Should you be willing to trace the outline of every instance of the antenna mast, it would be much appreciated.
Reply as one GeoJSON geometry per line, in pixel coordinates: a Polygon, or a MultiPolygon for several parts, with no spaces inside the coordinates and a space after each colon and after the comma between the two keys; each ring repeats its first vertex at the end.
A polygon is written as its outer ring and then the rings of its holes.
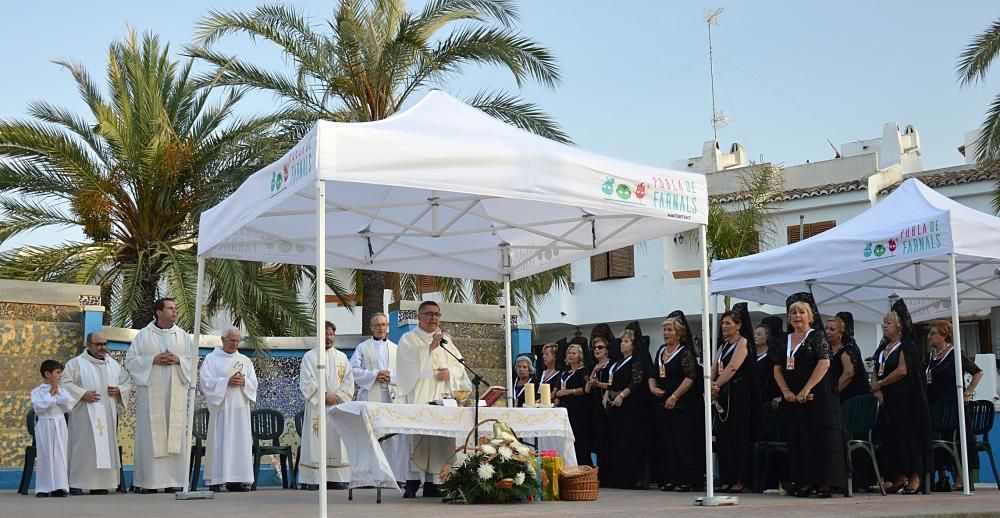
{"type": "Polygon", "coordinates": [[[710,67],[711,95],[712,105],[712,125],[714,142],[718,145],[718,127],[728,125],[729,119],[723,112],[717,111],[714,81],[714,65],[712,39],[712,25],[719,25],[718,19],[725,7],[720,7],[710,11],[706,10],[703,20],[707,23],[708,31],[709,55],[710,67]]]}

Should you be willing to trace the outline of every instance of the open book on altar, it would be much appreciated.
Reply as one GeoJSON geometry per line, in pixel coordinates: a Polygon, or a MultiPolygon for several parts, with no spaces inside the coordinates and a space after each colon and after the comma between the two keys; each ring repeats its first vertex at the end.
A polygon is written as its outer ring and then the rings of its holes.
{"type": "Polygon", "coordinates": [[[484,404],[479,404],[482,406],[492,407],[499,401],[505,402],[505,398],[507,390],[505,387],[499,386],[492,386],[480,397],[484,404]]]}

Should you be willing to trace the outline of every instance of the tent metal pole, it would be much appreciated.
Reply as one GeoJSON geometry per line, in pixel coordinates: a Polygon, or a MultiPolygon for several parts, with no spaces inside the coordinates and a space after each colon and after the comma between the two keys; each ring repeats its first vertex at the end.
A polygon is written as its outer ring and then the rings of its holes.
{"type": "MultiPolygon", "coordinates": [[[[193,337],[192,359],[193,371],[192,380],[188,389],[188,395],[186,405],[186,426],[183,438],[182,453],[185,459],[185,474],[189,474],[191,469],[190,462],[191,438],[193,429],[195,392],[197,387],[199,371],[198,367],[199,347],[201,336],[202,297],[206,259],[202,256],[197,257],[197,272],[193,337]]],[[[189,476],[185,476],[184,493],[189,493],[192,489],[189,476]]]]}
{"type": "MultiPolygon", "coordinates": [[[[712,320],[714,325],[714,305],[710,310],[710,303],[708,272],[707,236],[707,224],[699,227],[699,237],[701,252],[701,263],[700,274],[702,285],[702,318],[703,356],[702,360],[703,372],[703,392],[705,443],[706,498],[710,499],[714,498],[714,486],[712,432],[711,394],[711,371],[712,345],[714,341],[710,335],[712,326],[709,321],[709,313],[713,315],[712,320]]],[[[716,303],[718,296],[714,295],[711,299],[716,303]]]]}
{"type": "Polygon", "coordinates": [[[512,326],[511,322],[512,314],[512,304],[510,287],[511,273],[511,258],[509,245],[504,245],[502,249],[503,258],[502,259],[504,283],[504,296],[505,314],[504,318],[505,356],[505,371],[506,379],[505,384],[507,388],[507,407],[511,408],[515,407],[512,377],[512,326]]]}
{"type": "Polygon", "coordinates": [[[952,353],[954,362],[959,431],[959,436],[961,451],[960,463],[963,479],[963,495],[971,495],[971,481],[969,477],[968,454],[968,448],[966,432],[967,427],[964,400],[964,377],[962,367],[962,350],[959,314],[959,305],[957,284],[956,253],[949,253],[950,270],[951,304],[952,311],[953,345],[952,353]]]}
{"type": "Polygon", "coordinates": [[[318,356],[317,368],[318,376],[318,389],[320,401],[318,410],[319,460],[318,466],[319,476],[319,517],[327,518],[327,426],[325,398],[327,390],[326,384],[327,378],[326,368],[327,364],[325,341],[325,323],[326,319],[325,304],[325,272],[326,268],[325,239],[325,223],[326,191],[324,181],[317,176],[315,184],[316,194],[316,249],[317,253],[316,260],[315,284],[316,288],[316,325],[318,356]]]}

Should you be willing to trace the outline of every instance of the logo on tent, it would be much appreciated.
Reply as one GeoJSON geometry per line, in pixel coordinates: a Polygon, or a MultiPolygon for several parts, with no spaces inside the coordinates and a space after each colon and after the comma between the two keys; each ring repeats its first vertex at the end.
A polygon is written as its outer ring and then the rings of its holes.
{"type": "Polygon", "coordinates": [[[296,183],[302,179],[314,175],[313,157],[313,140],[308,138],[298,144],[279,161],[271,166],[270,193],[272,197],[282,192],[291,185],[296,183]]]}
{"type": "Polygon", "coordinates": [[[665,211],[669,216],[681,219],[689,219],[700,211],[697,201],[697,186],[694,182],[664,177],[652,177],[649,181],[629,182],[608,176],[601,185],[601,191],[605,200],[644,206],[665,211]]]}
{"type": "Polygon", "coordinates": [[[864,262],[894,257],[898,254],[902,256],[919,255],[942,247],[942,233],[947,230],[942,228],[938,219],[928,221],[906,226],[892,236],[883,241],[867,243],[863,250],[864,262]]]}

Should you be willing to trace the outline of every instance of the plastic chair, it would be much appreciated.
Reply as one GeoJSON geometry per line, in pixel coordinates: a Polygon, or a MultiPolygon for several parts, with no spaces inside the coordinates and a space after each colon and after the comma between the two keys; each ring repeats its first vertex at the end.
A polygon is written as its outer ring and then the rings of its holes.
{"type": "Polygon", "coordinates": [[[21,477],[19,485],[18,494],[27,495],[34,470],[34,467],[37,454],[35,438],[35,425],[37,421],[36,415],[33,409],[29,409],[25,421],[27,431],[32,439],[31,445],[26,447],[24,451],[24,463],[21,477]]]}
{"type": "Polygon", "coordinates": [[[291,447],[280,445],[280,438],[284,431],[285,418],[279,411],[268,409],[256,409],[251,412],[251,427],[254,443],[253,447],[254,467],[254,482],[251,490],[256,490],[259,478],[260,460],[263,455],[279,455],[282,478],[282,487],[287,489],[289,485],[288,475],[290,462],[292,455],[291,447]],[[270,441],[269,445],[263,441],[270,441]]]}
{"type": "Polygon", "coordinates": [[[846,497],[853,497],[853,470],[852,453],[856,450],[861,450],[867,454],[871,461],[874,468],[877,481],[882,496],[886,495],[883,481],[875,453],[875,447],[871,439],[871,433],[878,419],[878,403],[875,397],[870,395],[858,395],[850,398],[843,403],[842,411],[844,428],[847,435],[846,450],[848,473],[846,497]]]}
{"type": "MultiPolygon", "coordinates": [[[[952,398],[945,398],[934,403],[931,407],[930,415],[932,433],[936,434],[938,438],[931,440],[930,449],[931,458],[933,458],[934,450],[943,449],[953,457],[957,471],[961,473],[963,463],[960,453],[960,446],[956,439],[958,427],[958,414],[956,401],[952,398]]],[[[925,475],[925,492],[930,492],[932,474],[929,470],[925,475]]]]}
{"type": "MultiPolygon", "coordinates": [[[[976,439],[974,445],[970,444],[969,447],[975,447],[975,452],[982,451],[986,453],[990,461],[994,478],[997,484],[998,489],[1000,489],[1000,476],[998,476],[997,468],[989,439],[989,434],[994,424],[995,412],[994,405],[991,401],[985,400],[977,400],[968,405],[967,409],[968,417],[967,425],[970,429],[973,437],[982,435],[982,440],[976,439]]],[[[969,480],[970,488],[974,488],[969,480]]]]}
{"type": "Polygon", "coordinates": [[[772,406],[771,401],[763,402],[760,418],[763,428],[763,441],[754,442],[753,453],[754,468],[753,477],[753,490],[758,493],[764,490],[761,486],[767,474],[771,456],[777,454],[788,454],[788,447],[782,436],[781,431],[780,421],[776,411],[772,406]]]}
{"type": "Polygon", "coordinates": [[[195,442],[191,447],[191,455],[190,490],[196,490],[198,486],[198,482],[201,469],[202,458],[206,455],[206,448],[209,418],[209,410],[206,408],[200,408],[195,411],[192,432],[195,442]]]}
{"type": "Polygon", "coordinates": [[[299,410],[294,416],[294,421],[295,431],[299,438],[299,443],[296,450],[292,471],[292,480],[290,485],[293,489],[297,487],[297,481],[301,456],[303,430],[304,410],[299,410]]]}

